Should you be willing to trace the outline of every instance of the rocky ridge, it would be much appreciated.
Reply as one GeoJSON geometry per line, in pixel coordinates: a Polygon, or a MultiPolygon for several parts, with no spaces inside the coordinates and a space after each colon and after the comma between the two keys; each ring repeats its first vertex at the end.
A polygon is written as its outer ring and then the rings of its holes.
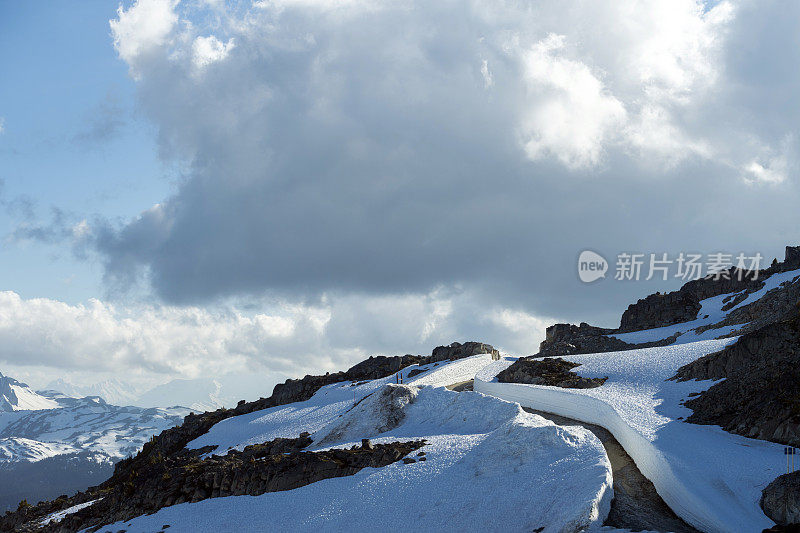
{"type": "Polygon", "coordinates": [[[680,368],[673,379],[682,381],[690,379],[705,380],[726,378],[698,396],[687,401],[685,405],[694,411],[686,420],[693,423],[718,425],[731,432],[747,436],[800,447],[800,315],[792,319],[768,325],[740,337],[738,341],[722,350],[705,356],[680,368]]]}
{"type": "Polygon", "coordinates": [[[500,372],[497,376],[498,382],[511,383],[521,383],[553,386],[565,388],[592,388],[601,386],[608,378],[590,378],[582,377],[570,370],[581,365],[558,357],[535,360],[520,358],[507,368],[500,372]]]}
{"type": "MultiPolygon", "coordinates": [[[[251,402],[240,401],[236,408],[222,409],[198,414],[188,413],[182,424],[165,430],[145,444],[137,455],[121,460],[115,465],[112,477],[107,481],[71,498],[64,496],[50,502],[41,502],[36,506],[23,505],[15,512],[7,512],[5,517],[0,519],[0,531],[37,530],[34,518],[84,503],[113,491],[122,486],[137,486],[142,483],[141,472],[152,472],[153,466],[165,463],[197,460],[197,455],[184,449],[187,444],[206,432],[217,423],[228,418],[276,406],[307,400],[325,385],[346,381],[355,382],[383,378],[411,365],[421,365],[464,358],[474,355],[488,353],[499,357],[499,353],[492,345],[476,342],[455,343],[435,348],[430,356],[411,355],[370,357],[345,371],[320,375],[308,375],[300,379],[290,379],[274,387],[272,396],[251,402]]],[[[376,447],[377,459],[371,459],[375,464],[362,464],[354,459],[349,462],[335,454],[330,457],[325,456],[319,461],[331,461],[351,467],[376,466],[391,457],[391,463],[399,459],[395,457],[397,450],[403,451],[408,442],[389,448],[376,447]]],[[[260,448],[253,448],[243,457],[239,452],[233,453],[232,458],[250,465],[256,460],[253,455],[260,448]]],[[[74,515],[76,520],[91,512],[96,504],[74,515]]],[[[176,496],[171,500],[166,495],[162,501],[178,502],[180,498],[176,496]]],[[[302,452],[306,461],[314,462],[308,452],[302,452]]],[[[61,527],[70,528],[71,521],[65,519],[61,527]]],[[[210,489],[203,488],[215,495],[213,481],[210,489]]],[[[191,486],[186,479],[181,478],[183,486],[191,486]]],[[[124,507],[132,512],[141,507],[124,507]]],[[[219,464],[220,459],[216,459],[209,464],[219,464]]],[[[222,468],[232,468],[227,462],[222,468]]],[[[118,507],[115,512],[122,512],[118,507]]]]}
{"type": "Polygon", "coordinates": [[[102,525],[129,519],[145,513],[152,513],[166,506],[218,497],[261,494],[294,489],[325,479],[352,475],[366,467],[382,467],[397,461],[426,444],[424,440],[373,445],[367,440],[349,449],[333,449],[316,452],[302,451],[312,442],[307,433],[294,439],[280,438],[266,443],[248,446],[241,452],[233,450],[223,456],[201,457],[208,449],[185,451],[168,457],[153,457],[139,468],[118,473],[101,485],[69,498],[64,496],[53,502],[45,502],[35,506],[24,506],[0,519],[0,531],[36,531],[44,529],[57,532],[94,531],[102,525]],[[41,521],[53,512],[88,502],[95,503],[66,516],[60,523],[44,526],[41,521]]]}

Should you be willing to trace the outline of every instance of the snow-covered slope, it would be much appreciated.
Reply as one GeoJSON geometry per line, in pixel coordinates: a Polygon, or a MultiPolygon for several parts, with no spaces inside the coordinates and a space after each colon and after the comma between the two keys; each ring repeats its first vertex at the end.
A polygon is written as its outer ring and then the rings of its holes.
{"type": "MultiPolygon", "coordinates": [[[[312,433],[320,429],[334,418],[342,415],[358,401],[396,379],[394,375],[386,378],[358,383],[346,382],[337,383],[323,387],[309,400],[259,411],[225,420],[213,426],[209,432],[188,444],[187,448],[196,449],[211,445],[216,446],[220,452],[235,449],[241,450],[247,445],[264,442],[280,437],[291,438],[305,431],[312,433]]],[[[413,365],[402,370],[403,383],[421,385],[443,386],[471,379],[482,368],[491,362],[491,355],[477,355],[447,363],[434,363],[422,366],[413,365]],[[420,370],[424,371],[410,378],[408,374],[420,370]]]]}
{"type": "Polygon", "coordinates": [[[101,459],[109,462],[117,460],[137,451],[151,436],[179,423],[188,411],[184,409],[171,410],[155,408],[120,407],[108,404],[99,397],[71,398],[55,392],[49,397],[43,397],[58,408],[0,414],[0,462],[36,461],[56,455],[78,451],[96,453],[101,459]]]}
{"type": "Polygon", "coordinates": [[[51,409],[60,407],[57,403],[35,392],[31,389],[27,385],[0,373],[0,413],[25,410],[32,410],[51,409]]]}
{"type": "Polygon", "coordinates": [[[760,531],[773,525],[759,507],[760,490],[782,472],[782,446],[727,433],[718,427],[690,424],[680,421],[692,412],[680,402],[713,385],[713,381],[666,382],[679,367],[704,355],[721,349],[736,339],[724,339],[654,348],[586,355],[572,355],[567,358],[582,365],[574,370],[585,377],[609,377],[601,387],[589,389],[572,389],[513,383],[498,383],[495,376],[514,361],[510,357],[485,367],[475,378],[475,390],[537,409],[600,425],[610,430],[634,460],[642,473],[650,479],[666,503],[682,518],[702,531],[760,531]]]}
{"type": "Polygon", "coordinates": [[[37,462],[47,458],[63,454],[78,453],[80,449],[72,445],[61,442],[43,442],[36,440],[19,437],[7,437],[0,439],[0,463],[25,462],[37,462]]]}
{"type": "Polygon", "coordinates": [[[138,451],[151,436],[180,423],[188,410],[183,408],[171,409],[120,407],[107,403],[99,397],[74,398],[55,391],[42,391],[35,393],[26,386],[6,377],[4,381],[15,394],[14,410],[0,412],[0,479],[15,479],[15,483],[0,483],[0,512],[17,504],[22,499],[37,501],[68,492],[84,489],[91,483],[98,483],[108,476],[114,462],[138,451]]]}
{"type": "MultiPolygon", "coordinates": [[[[425,460],[409,464],[398,462],[382,468],[366,468],[353,476],[329,479],[289,491],[250,496],[218,498],[167,507],[154,514],[107,526],[109,530],[154,531],[169,523],[173,532],[232,531],[577,531],[603,523],[612,499],[610,464],[597,437],[582,428],[558,426],[536,415],[526,413],[517,405],[472,392],[456,393],[440,387],[386,384],[386,379],[351,387],[349,383],[325,388],[303,405],[288,405],[226,420],[219,429],[191,444],[215,443],[223,448],[243,446],[246,442],[313,429],[313,447],[350,447],[366,437],[381,442],[426,438],[425,460]],[[260,437],[253,437],[252,425],[257,419],[260,437]]],[[[450,369],[460,378],[491,359],[484,356],[450,369]]]]}

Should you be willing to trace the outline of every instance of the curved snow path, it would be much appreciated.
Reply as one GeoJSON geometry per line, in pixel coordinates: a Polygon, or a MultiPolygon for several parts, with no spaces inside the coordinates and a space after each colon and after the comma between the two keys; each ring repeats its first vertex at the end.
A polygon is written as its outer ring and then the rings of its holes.
{"type": "MultiPolygon", "coordinates": [[[[524,411],[541,416],[561,426],[580,426],[592,432],[602,442],[612,468],[613,486],[614,495],[609,513],[603,525],[615,530],[684,533],[697,533],[697,530],[678,517],[663,500],[656,490],[651,481],[640,472],[636,464],[610,432],[600,426],[530,408],[524,407],[524,411]]],[[[457,392],[473,391],[474,380],[450,384],[446,388],[457,392]]]]}
{"type": "Polygon", "coordinates": [[[780,473],[780,445],[731,435],[714,426],[702,426],[680,422],[679,418],[691,412],[679,403],[691,393],[707,389],[713,382],[665,382],[679,366],[722,347],[733,340],[709,341],[668,347],[575,356],[568,358],[583,365],[576,370],[583,375],[609,375],[609,380],[602,387],[591,389],[569,389],[523,384],[497,382],[495,376],[514,361],[511,357],[488,365],[475,376],[474,390],[528,407],[601,426],[612,433],[647,478],[651,480],[666,504],[679,516],[694,527],[706,532],[760,531],[774,525],[761,511],[758,504],[761,489],[780,473]]]}
{"type": "Polygon", "coordinates": [[[661,498],[650,480],[641,473],[633,460],[608,430],[597,425],[525,407],[524,410],[543,417],[561,426],[580,426],[594,433],[601,441],[605,449],[612,467],[614,496],[609,514],[603,525],[622,530],[682,533],[697,533],[697,530],[678,517],[661,498]]]}

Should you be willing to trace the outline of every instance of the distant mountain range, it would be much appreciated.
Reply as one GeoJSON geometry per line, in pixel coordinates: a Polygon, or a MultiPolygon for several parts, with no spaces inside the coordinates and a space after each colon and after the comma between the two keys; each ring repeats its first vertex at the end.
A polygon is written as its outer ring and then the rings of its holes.
{"type": "Polygon", "coordinates": [[[49,390],[58,391],[68,396],[77,398],[87,396],[97,396],[102,398],[107,402],[116,405],[138,405],[136,401],[138,397],[137,389],[131,385],[116,379],[109,379],[92,385],[84,386],[72,384],[62,378],[49,382],[46,388],[49,390]]]}
{"type": "Polygon", "coordinates": [[[120,407],[109,403],[99,396],[73,397],[58,391],[35,391],[20,381],[0,374],[0,478],[15,479],[15,483],[0,483],[0,511],[14,507],[23,499],[39,499],[57,496],[103,480],[111,473],[115,462],[136,452],[154,435],[181,422],[190,409],[181,407],[163,408],[120,407]]]}
{"type": "Polygon", "coordinates": [[[186,379],[176,379],[148,390],[142,391],[129,384],[117,379],[110,379],[91,385],[77,385],[60,378],[47,384],[47,390],[57,391],[71,397],[97,396],[113,405],[129,405],[141,407],[185,407],[195,412],[213,411],[221,407],[234,405],[240,398],[224,392],[220,380],[212,378],[186,379]]]}

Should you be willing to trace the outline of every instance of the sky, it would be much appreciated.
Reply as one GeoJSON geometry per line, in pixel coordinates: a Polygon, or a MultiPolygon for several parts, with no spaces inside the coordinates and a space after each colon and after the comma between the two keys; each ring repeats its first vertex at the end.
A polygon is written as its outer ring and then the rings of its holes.
{"type": "Polygon", "coordinates": [[[800,116],[800,6],[780,2],[655,0],[610,2],[293,0],[235,1],[140,0],[132,2],[0,2],[0,371],[41,386],[58,376],[81,385],[114,376],[144,387],[177,378],[241,377],[243,397],[266,396],[279,379],[346,368],[369,355],[421,353],[451,341],[482,340],[513,354],[534,354],[547,326],[559,320],[615,327],[626,305],[657,290],[676,290],[682,279],[614,280],[614,263],[619,254],[743,253],[782,258],[784,245],[800,244],[797,171],[800,116]],[[588,284],[578,279],[577,258],[584,249],[600,253],[610,264],[608,276],[588,284]]]}

